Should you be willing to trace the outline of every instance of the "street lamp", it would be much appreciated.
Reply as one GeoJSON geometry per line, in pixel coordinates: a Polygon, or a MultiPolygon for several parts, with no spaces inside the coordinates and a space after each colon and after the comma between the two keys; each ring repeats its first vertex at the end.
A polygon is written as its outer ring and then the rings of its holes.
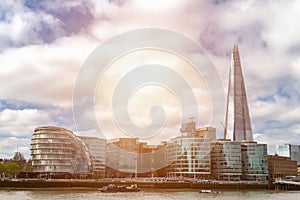
{"type": "Polygon", "coordinates": [[[136,154],[136,156],[135,161],[136,159],[135,166],[135,179],[137,179],[137,172],[138,168],[137,170],[138,166],[138,154],[136,154]]]}

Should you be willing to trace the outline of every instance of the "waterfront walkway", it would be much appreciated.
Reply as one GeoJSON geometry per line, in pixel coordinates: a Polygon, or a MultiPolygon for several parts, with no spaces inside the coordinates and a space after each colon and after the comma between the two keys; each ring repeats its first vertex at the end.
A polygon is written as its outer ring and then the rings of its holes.
{"type": "Polygon", "coordinates": [[[176,189],[182,188],[201,189],[219,189],[217,190],[226,189],[232,189],[236,190],[243,189],[268,189],[268,183],[252,182],[231,182],[221,181],[223,182],[215,181],[199,181],[195,182],[179,181],[170,181],[156,180],[134,179],[120,179],[116,180],[112,179],[110,180],[106,179],[100,180],[90,180],[68,179],[51,179],[46,180],[36,179],[35,180],[31,179],[15,179],[13,180],[6,180],[0,181],[0,188],[10,187],[13,188],[46,188],[69,187],[77,187],[96,188],[100,188],[107,185],[111,184],[126,185],[137,184],[141,188],[153,188],[176,189]]]}
{"type": "Polygon", "coordinates": [[[275,187],[275,190],[299,190],[300,188],[300,179],[295,177],[288,177],[286,178],[277,178],[274,183],[275,187]]]}

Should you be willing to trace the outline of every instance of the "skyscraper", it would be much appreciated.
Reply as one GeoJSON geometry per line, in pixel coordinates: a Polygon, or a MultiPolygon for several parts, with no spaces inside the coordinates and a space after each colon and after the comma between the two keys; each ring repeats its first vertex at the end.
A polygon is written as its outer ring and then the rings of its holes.
{"type": "Polygon", "coordinates": [[[229,75],[229,79],[227,99],[226,116],[225,122],[224,139],[230,139],[233,141],[253,141],[253,138],[250,118],[245,87],[240,58],[239,53],[238,46],[234,44],[232,55],[231,65],[229,75]]]}

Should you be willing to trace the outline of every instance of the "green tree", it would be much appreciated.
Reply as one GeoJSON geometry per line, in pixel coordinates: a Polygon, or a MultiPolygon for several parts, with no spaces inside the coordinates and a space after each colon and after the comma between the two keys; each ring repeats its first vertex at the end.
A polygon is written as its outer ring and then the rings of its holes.
{"type": "Polygon", "coordinates": [[[0,163],[0,178],[3,174],[5,177],[6,170],[7,172],[7,168],[6,164],[2,163],[0,163]]]}
{"type": "Polygon", "coordinates": [[[15,177],[20,173],[20,165],[18,163],[14,162],[9,162],[6,166],[7,170],[7,174],[12,176],[15,177]]]}

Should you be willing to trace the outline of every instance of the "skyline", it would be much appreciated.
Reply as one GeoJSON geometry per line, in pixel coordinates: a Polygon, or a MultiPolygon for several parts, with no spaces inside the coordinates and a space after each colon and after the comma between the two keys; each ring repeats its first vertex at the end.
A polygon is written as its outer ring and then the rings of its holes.
{"type": "MultiPolygon", "coordinates": [[[[299,16],[300,1],[272,1],[261,2],[253,0],[245,1],[166,1],[162,2],[156,1],[87,1],[66,1],[63,6],[57,1],[17,1],[5,1],[0,9],[1,13],[0,20],[0,115],[0,158],[9,158],[13,156],[16,148],[28,158],[30,141],[34,128],[45,125],[61,126],[76,132],[72,111],[72,93],[77,76],[85,60],[91,52],[103,42],[112,37],[124,32],[147,27],[168,29],[185,35],[204,47],[221,77],[226,93],[232,47],[236,42],[239,46],[253,131],[254,140],[263,143],[268,143],[269,153],[274,153],[275,145],[285,143],[300,144],[300,93],[298,89],[300,73],[300,40],[298,34],[300,29],[296,22],[299,16]]],[[[165,98],[158,103],[167,103],[166,107],[171,111],[170,116],[177,112],[177,103],[170,94],[150,85],[147,94],[163,94],[165,98]]],[[[183,121],[177,118],[170,117],[165,131],[169,133],[157,139],[174,137],[183,121]]],[[[113,88],[118,79],[116,65],[104,81],[107,89],[113,88]],[[107,84],[107,80],[113,80],[114,84],[107,84]]],[[[146,113],[136,111],[133,105],[131,112],[137,116],[133,121],[143,125],[149,123],[149,118],[143,117],[146,113]]],[[[174,57],[151,51],[148,56],[161,62],[162,58],[174,61],[174,57]]],[[[193,71],[185,72],[185,63],[176,60],[177,64],[172,63],[185,77],[190,77],[193,71]]],[[[142,101],[138,97],[146,93],[141,91],[135,101],[139,105],[144,105],[147,111],[154,101],[142,101]]],[[[191,85],[195,88],[203,88],[203,81],[199,84],[198,77],[191,77],[191,85]]],[[[208,99],[206,90],[198,90],[203,106],[208,99]]],[[[200,116],[197,126],[209,125],[209,121],[200,116]]],[[[110,121],[110,112],[105,112],[99,118],[110,121]]],[[[115,64],[122,65],[133,57],[127,57],[115,64]]],[[[209,116],[211,109],[203,110],[202,116],[209,116]]],[[[135,54],[135,59],[143,55],[135,54]]],[[[108,126],[105,130],[115,130],[108,126]]],[[[98,136],[91,131],[89,135],[98,136]]],[[[217,130],[222,129],[221,123],[217,130]]],[[[172,65],[168,61],[165,65],[172,65]]]]}

